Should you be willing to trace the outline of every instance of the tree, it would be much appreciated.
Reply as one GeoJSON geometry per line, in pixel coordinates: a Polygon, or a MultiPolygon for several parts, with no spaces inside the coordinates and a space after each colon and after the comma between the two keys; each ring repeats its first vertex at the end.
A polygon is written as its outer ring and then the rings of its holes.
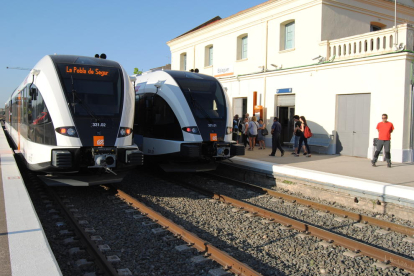
{"type": "Polygon", "coordinates": [[[138,75],[142,74],[142,70],[141,72],[138,68],[134,68],[134,74],[138,74],[138,75]]]}

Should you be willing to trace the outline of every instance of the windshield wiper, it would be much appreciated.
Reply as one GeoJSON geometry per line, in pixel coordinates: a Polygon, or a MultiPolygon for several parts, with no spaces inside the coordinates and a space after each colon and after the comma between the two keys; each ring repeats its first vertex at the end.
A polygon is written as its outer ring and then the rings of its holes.
{"type": "Polygon", "coordinates": [[[211,124],[214,123],[214,122],[210,116],[208,114],[199,104],[193,97],[192,95],[192,91],[188,88],[192,104],[193,104],[193,106],[200,110],[205,116],[206,118],[211,124]]]}
{"type": "Polygon", "coordinates": [[[74,114],[75,112],[75,104],[76,106],[75,100],[75,96],[78,101],[78,102],[87,112],[95,121],[99,123],[99,120],[89,108],[86,104],[85,105],[77,94],[76,89],[75,91],[73,78],[71,75],[72,87],[72,106],[74,114]]]}

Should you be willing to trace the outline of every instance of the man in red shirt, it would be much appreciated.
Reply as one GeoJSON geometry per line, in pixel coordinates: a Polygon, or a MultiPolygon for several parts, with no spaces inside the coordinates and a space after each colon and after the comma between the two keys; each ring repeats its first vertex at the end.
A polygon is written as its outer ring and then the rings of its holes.
{"type": "Polygon", "coordinates": [[[394,127],[392,123],[387,121],[388,117],[388,115],[383,113],[382,118],[382,122],[378,123],[377,128],[379,135],[377,144],[376,149],[373,160],[371,162],[373,167],[376,167],[376,163],[379,155],[383,147],[384,147],[385,155],[385,159],[387,162],[387,167],[391,168],[390,144],[391,136],[392,131],[393,133],[394,127]]]}

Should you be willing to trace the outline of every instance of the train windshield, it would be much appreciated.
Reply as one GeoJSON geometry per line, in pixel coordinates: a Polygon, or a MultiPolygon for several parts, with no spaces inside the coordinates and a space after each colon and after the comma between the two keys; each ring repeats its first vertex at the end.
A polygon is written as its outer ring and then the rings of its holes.
{"type": "Polygon", "coordinates": [[[123,91],[122,73],[120,69],[111,67],[95,66],[88,66],[73,64],[57,64],[68,104],[69,104],[75,116],[80,117],[90,117],[95,118],[104,116],[107,117],[118,117],[122,113],[123,91]]]}
{"type": "Polygon", "coordinates": [[[195,117],[199,119],[206,119],[210,120],[217,119],[225,119],[226,117],[225,97],[221,86],[218,81],[202,79],[192,78],[175,78],[176,81],[184,94],[187,101],[195,117]]]}

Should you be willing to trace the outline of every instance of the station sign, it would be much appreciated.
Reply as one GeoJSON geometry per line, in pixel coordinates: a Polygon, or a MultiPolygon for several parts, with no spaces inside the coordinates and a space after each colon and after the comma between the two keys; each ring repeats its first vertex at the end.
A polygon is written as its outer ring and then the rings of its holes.
{"type": "Polygon", "coordinates": [[[292,93],[293,89],[291,88],[283,88],[281,89],[277,89],[277,94],[288,93],[292,93]]]}
{"type": "Polygon", "coordinates": [[[234,71],[233,66],[227,66],[225,67],[215,67],[214,70],[214,77],[219,77],[230,76],[234,74],[234,71]]]}

